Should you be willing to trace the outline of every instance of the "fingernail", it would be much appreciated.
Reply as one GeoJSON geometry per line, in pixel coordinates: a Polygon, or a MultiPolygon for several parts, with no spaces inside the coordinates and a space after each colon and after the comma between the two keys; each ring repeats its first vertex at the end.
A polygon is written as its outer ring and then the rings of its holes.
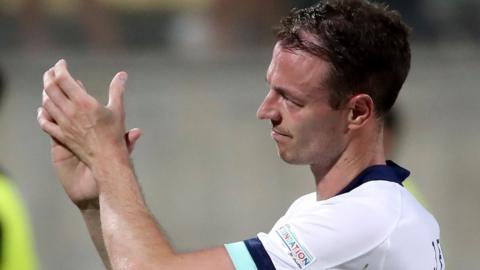
{"type": "Polygon", "coordinates": [[[128,74],[125,72],[119,72],[117,76],[118,79],[124,81],[124,82],[127,81],[128,77],[128,74]]]}

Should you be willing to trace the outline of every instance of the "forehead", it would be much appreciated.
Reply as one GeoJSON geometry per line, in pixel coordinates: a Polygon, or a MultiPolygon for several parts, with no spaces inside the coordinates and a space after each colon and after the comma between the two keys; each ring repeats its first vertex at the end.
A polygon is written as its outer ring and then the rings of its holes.
{"type": "Polygon", "coordinates": [[[273,51],[272,59],[267,71],[267,80],[269,84],[275,87],[279,87],[303,92],[303,94],[310,95],[324,94],[326,91],[326,80],[328,76],[330,68],[330,64],[326,61],[318,57],[303,51],[286,49],[277,43],[273,51]]]}

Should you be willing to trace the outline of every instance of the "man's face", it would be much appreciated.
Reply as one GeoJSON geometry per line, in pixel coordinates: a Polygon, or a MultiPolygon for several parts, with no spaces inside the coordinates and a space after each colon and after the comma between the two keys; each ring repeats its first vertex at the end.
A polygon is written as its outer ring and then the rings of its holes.
{"type": "Polygon", "coordinates": [[[270,120],[272,124],[271,136],[276,142],[279,155],[285,162],[293,164],[318,164],[325,166],[332,164],[340,155],[346,146],[347,140],[346,136],[348,111],[343,109],[333,109],[329,104],[329,94],[325,84],[330,68],[328,62],[302,51],[285,50],[277,43],[274,49],[272,59],[268,69],[266,79],[270,90],[257,111],[257,117],[261,119],[270,120]]]}

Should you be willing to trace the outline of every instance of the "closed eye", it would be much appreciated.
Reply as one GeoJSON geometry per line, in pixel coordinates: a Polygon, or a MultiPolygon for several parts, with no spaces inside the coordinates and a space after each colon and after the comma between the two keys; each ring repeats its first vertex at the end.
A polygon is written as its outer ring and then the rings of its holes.
{"type": "Polygon", "coordinates": [[[294,105],[298,107],[303,107],[304,105],[298,100],[291,95],[289,90],[285,89],[284,88],[270,85],[268,81],[266,79],[266,84],[268,91],[274,90],[273,91],[280,96],[287,102],[292,105],[294,105]]]}
{"type": "Polygon", "coordinates": [[[279,93],[279,94],[288,104],[293,105],[298,107],[302,107],[304,106],[297,101],[291,98],[283,93],[279,93]]]}

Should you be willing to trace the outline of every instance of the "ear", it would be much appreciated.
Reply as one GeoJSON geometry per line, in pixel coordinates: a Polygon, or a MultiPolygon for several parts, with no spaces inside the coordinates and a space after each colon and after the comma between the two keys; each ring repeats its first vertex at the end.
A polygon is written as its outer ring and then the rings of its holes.
{"type": "Polygon", "coordinates": [[[373,100],[369,95],[365,94],[359,94],[350,98],[350,99],[347,105],[349,110],[348,115],[348,127],[352,130],[356,130],[364,126],[374,114],[374,104],[373,100]]]}

